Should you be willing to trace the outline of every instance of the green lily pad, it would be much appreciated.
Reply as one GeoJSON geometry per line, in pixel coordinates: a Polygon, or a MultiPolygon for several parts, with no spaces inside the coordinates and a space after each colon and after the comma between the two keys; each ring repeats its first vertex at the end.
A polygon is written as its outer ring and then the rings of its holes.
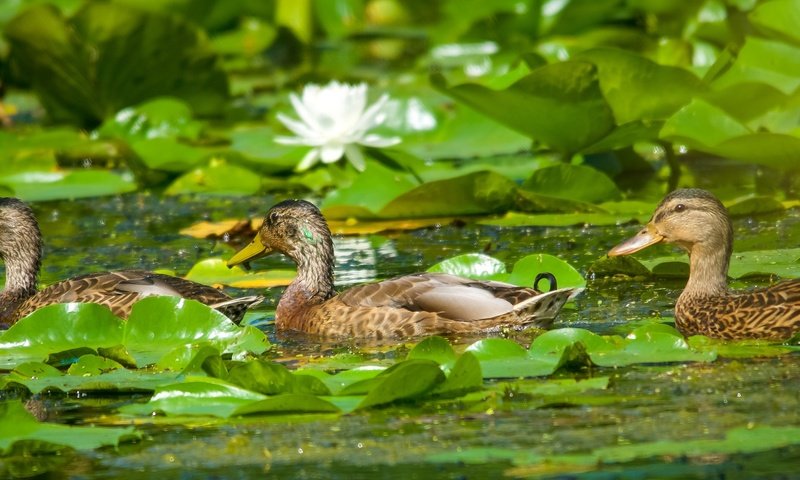
{"type": "Polygon", "coordinates": [[[476,356],[469,352],[465,352],[456,360],[449,373],[445,381],[439,385],[432,391],[432,395],[444,397],[460,396],[467,392],[481,389],[483,385],[483,377],[480,363],[476,356]]]}
{"type": "Polygon", "coordinates": [[[301,369],[294,372],[295,376],[300,377],[304,375],[312,376],[318,379],[324,383],[334,395],[340,395],[344,389],[352,385],[372,379],[384,371],[387,367],[365,365],[367,366],[360,366],[341,371],[334,376],[322,371],[313,369],[301,369]]]}
{"type": "Polygon", "coordinates": [[[235,325],[223,314],[197,301],[175,297],[146,297],[135,304],[125,325],[124,344],[130,353],[136,360],[138,365],[146,365],[154,363],[173,349],[186,344],[201,342],[206,342],[224,352],[235,353],[241,351],[236,343],[247,337],[260,333],[261,343],[253,353],[261,353],[270,347],[263,333],[251,328],[242,328],[235,325]]]}
{"type": "Polygon", "coordinates": [[[640,120],[648,121],[665,119],[691,100],[702,88],[702,82],[690,72],[682,68],[661,65],[634,53],[618,49],[603,48],[588,50],[575,56],[576,60],[588,61],[596,65],[601,89],[613,112],[617,123],[621,125],[640,120]]]}
{"type": "Polygon", "coordinates": [[[741,83],[750,82],[764,83],[773,87],[787,95],[793,94],[800,85],[800,47],[791,45],[781,42],[748,36],[736,59],[729,69],[713,80],[712,87],[718,89],[741,83]]]}
{"type": "Polygon", "coordinates": [[[379,380],[359,404],[357,409],[365,409],[380,406],[399,401],[417,399],[430,392],[438,385],[445,381],[445,376],[436,362],[430,360],[416,359],[409,359],[394,365],[374,378],[379,380]]]}
{"type": "Polygon", "coordinates": [[[230,417],[239,408],[268,397],[261,394],[219,381],[210,381],[203,379],[192,380],[187,378],[187,381],[158,388],[147,403],[125,405],[119,409],[123,414],[138,415],[150,415],[154,412],[162,412],[168,415],[194,415],[213,416],[225,418],[230,417]]]}
{"type": "Polygon", "coordinates": [[[406,359],[425,359],[437,362],[439,365],[449,367],[455,363],[456,359],[456,354],[449,342],[442,337],[436,336],[431,336],[424,339],[416,345],[407,355],[406,359]]]}
{"type": "Polygon", "coordinates": [[[761,30],[769,33],[780,38],[788,38],[796,43],[800,44],[800,33],[797,29],[797,25],[800,24],[800,2],[797,0],[776,0],[759,4],[748,16],[751,23],[761,30]]]}
{"type": "Polygon", "coordinates": [[[188,280],[209,285],[221,284],[239,288],[267,288],[275,286],[286,286],[295,278],[296,272],[292,270],[275,269],[261,272],[247,272],[240,267],[228,268],[224,259],[215,258],[198,261],[184,277],[188,280]]]}
{"type": "Polygon", "coordinates": [[[440,272],[447,273],[458,276],[476,279],[489,279],[496,275],[506,273],[506,267],[505,262],[484,254],[474,253],[455,256],[442,261],[428,268],[427,272],[440,272]]]}
{"type": "Polygon", "coordinates": [[[466,348],[466,352],[470,352],[479,360],[483,378],[515,378],[551,375],[562,363],[566,358],[566,354],[562,351],[562,355],[555,359],[539,357],[532,358],[525,349],[515,342],[506,339],[490,338],[476,342],[466,348]]]}
{"type": "Polygon", "coordinates": [[[49,305],[38,310],[17,322],[5,332],[0,333],[0,368],[7,369],[24,362],[45,360],[50,354],[83,347],[94,349],[101,347],[111,347],[123,343],[123,330],[125,325],[122,320],[114,316],[108,308],[96,304],[72,303],[49,305]]]}
{"type": "Polygon", "coordinates": [[[0,454],[5,454],[9,452],[15,443],[23,441],[35,441],[70,447],[79,450],[90,450],[105,446],[117,446],[120,442],[138,439],[140,436],[133,427],[119,428],[112,428],[89,426],[74,426],[45,423],[39,423],[23,406],[19,401],[8,401],[0,403],[0,454]]]}
{"type": "Polygon", "coordinates": [[[615,124],[612,112],[601,91],[596,67],[590,63],[574,61],[543,65],[505,89],[495,90],[476,84],[464,84],[449,87],[440,75],[432,75],[431,82],[436,88],[505,125],[553,148],[565,152],[575,152],[594,143],[609,133],[615,124]]]}
{"type": "Polygon", "coordinates": [[[26,201],[41,201],[82,198],[120,194],[134,191],[138,188],[132,176],[126,173],[120,174],[112,171],[94,170],[59,170],[55,171],[30,171],[0,176],[0,184],[10,188],[14,191],[14,195],[26,201]]]}
{"type": "Polygon", "coordinates": [[[595,203],[613,200],[618,200],[622,195],[612,180],[604,174],[593,168],[580,165],[561,164],[536,170],[527,181],[523,184],[523,188],[536,193],[553,197],[595,203]]]}
{"type": "Polygon", "coordinates": [[[219,158],[212,158],[207,165],[199,167],[185,173],[172,182],[163,193],[167,195],[194,194],[196,193],[231,196],[237,196],[254,195],[261,190],[262,184],[260,175],[240,166],[229,164],[226,160],[219,158]]]}
{"type": "Polygon", "coordinates": [[[255,360],[233,367],[230,371],[226,381],[232,384],[267,395],[274,395],[284,393],[297,393],[319,395],[330,395],[331,393],[327,386],[319,379],[309,376],[296,377],[285,366],[272,362],[255,360]]]}
{"type": "Polygon", "coordinates": [[[555,276],[559,288],[572,287],[583,287],[586,283],[582,275],[573,267],[568,263],[554,256],[547,254],[532,254],[524,257],[516,262],[513,267],[511,273],[495,275],[494,279],[517,285],[532,287],[535,279],[538,274],[547,272],[555,276]]]}
{"type": "Polygon", "coordinates": [[[242,415],[265,414],[306,413],[337,413],[341,410],[332,403],[313,395],[297,393],[291,393],[289,394],[283,394],[260,400],[244,405],[236,409],[231,415],[236,416],[242,415]]]}

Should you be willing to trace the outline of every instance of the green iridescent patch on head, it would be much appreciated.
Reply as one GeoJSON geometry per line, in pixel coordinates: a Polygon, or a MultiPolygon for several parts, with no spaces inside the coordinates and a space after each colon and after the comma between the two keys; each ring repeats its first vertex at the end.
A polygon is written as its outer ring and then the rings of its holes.
{"type": "Polygon", "coordinates": [[[316,239],[314,233],[308,227],[304,226],[300,228],[302,229],[301,230],[305,239],[306,239],[308,243],[312,244],[316,244],[316,239]]]}

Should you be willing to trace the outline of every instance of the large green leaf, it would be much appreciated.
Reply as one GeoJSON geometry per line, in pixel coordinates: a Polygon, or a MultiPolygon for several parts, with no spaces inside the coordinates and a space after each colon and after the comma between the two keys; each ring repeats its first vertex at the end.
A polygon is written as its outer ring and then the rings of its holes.
{"type": "Polygon", "coordinates": [[[441,272],[448,273],[453,275],[478,279],[488,279],[496,275],[506,273],[506,267],[505,262],[484,254],[474,253],[470,253],[449,258],[431,266],[427,271],[432,272],[441,272]]]}
{"type": "Polygon", "coordinates": [[[603,173],[593,168],[581,165],[561,164],[535,170],[529,179],[523,184],[523,188],[544,195],[552,197],[594,203],[617,200],[621,197],[620,191],[611,179],[603,173]]]}
{"type": "Polygon", "coordinates": [[[700,91],[702,85],[699,79],[685,69],[660,65],[639,55],[622,50],[605,48],[590,50],[577,55],[574,59],[590,62],[596,65],[601,89],[613,112],[618,125],[640,120],[648,121],[666,119],[685,104],[700,91]]]}
{"type": "Polygon", "coordinates": [[[514,265],[511,273],[503,275],[495,275],[494,279],[522,286],[532,287],[536,276],[541,273],[551,273],[556,277],[558,288],[573,287],[583,287],[586,283],[582,275],[573,267],[568,263],[554,256],[547,254],[532,254],[519,259],[514,265]]]}
{"type": "Polygon", "coordinates": [[[433,76],[431,80],[438,89],[515,130],[520,132],[555,149],[565,152],[575,152],[594,143],[609,133],[615,125],[613,114],[601,91],[596,68],[593,64],[579,61],[570,61],[541,66],[504,90],[494,90],[475,84],[465,84],[448,87],[442,76],[433,76]]]}
{"type": "Polygon", "coordinates": [[[453,178],[426,183],[404,193],[393,199],[380,210],[379,215],[384,218],[427,217],[486,214],[507,210],[512,204],[516,187],[512,180],[493,172],[477,172],[453,178]]]}
{"type": "Polygon", "coordinates": [[[133,427],[119,428],[113,428],[60,425],[48,423],[39,423],[23,406],[19,401],[7,401],[0,403],[0,454],[6,454],[15,443],[23,441],[36,441],[65,446],[80,450],[89,450],[105,446],[116,446],[122,441],[126,441],[138,439],[139,435],[133,427]]]}
{"type": "Polygon", "coordinates": [[[92,355],[83,355],[70,368],[66,374],[51,366],[43,363],[31,362],[20,364],[6,376],[0,378],[0,386],[5,387],[14,384],[23,385],[32,393],[36,394],[46,390],[56,389],[65,392],[84,392],[97,391],[110,392],[133,391],[152,391],[159,387],[175,383],[181,379],[181,374],[174,372],[162,372],[150,370],[130,370],[122,368],[99,372],[89,373],[83,370],[89,367],[96,368],[98,364],[109,365],[116,363],[108,359],[92,355]],[[96,360],[87,360],[92,357],[96,360]],[[91,362],[96,365],[87,365],[91,362]]]}
{"type": "Polygon", "coordinates": [[[274,414],[297,413],[336,413],[341,412],[339,408],[333,404],[325,400],[312,395],[299,393],[290,393],[275,396],[247,404],[240,407],[233,411],[231,415],[274,414]]]}
{"type": "Polygon", "coordinates": [[[751,36],[747,37],[744,45],[739,52],[738,57],[730,68],[712,82],[713,88],[722,88],[741,83],[750,82],[764,83],[773,87],[788,95],[794,93],[800,85],[800,48],[783,43],[751,36]]]}
{"type": "Polygon", "coordinates": [[[258,337],[254,353],[262,353],[270,346],[263,333],[251,328],[242,328],[235,325],[223,314],[197,301],[169,296],[143,298],[134,305],[125,327],[124,344],[139,366],[151,364],[175,348],[183,345],[200,342],[207,342],[223,351],[238,353],[253,348],[253,342],[241,342],[254,335],[258,337]]]}
{"type": "MultiPolygon", "coordinates": [[[[786,278],[793,278],[800,277],[800,248],[789,248],[791,249],[757,250],[741,252],[736,252],[732,255],[728,275],[733,278],[743,278],[748,276],[775,275],[786,278]]],[[[673,256],[668,256],[645,260],[641,262],[655,274],[666,271],[668,265],[671,272],[675,271],[674,265],[678,264],[683,266],[680,271],[682,277],[688,275],[688,260],[686,254],[677,254],[673,256]]]]}
{"type": "Polygon", "coordinates": [[[169,385],[157,389],[148,402],[143,404],[130,404],[119,409],[123,413],[137,415],[150,415],[154,412],[163,412],[168,415],[204,415],[222,417],[229,417],[239,408],[267,398],[265,395],[244,389],[221,381],[208,379],[189,379],[185,382],[169,385]]]}
{"type": "Polygon", "coordinates": [[[247,272],[239,267],[228,268],[224,259],[218,258],[211,258],[199,261],[187,272],[185,279],[207,285],[222,284],[239,288],[265,288],[288,285],[295,277],[295,270],[277,269],[259,272],[247,272]]]}
{"type": "Polygon", "coordinates": [[[416,345],[407,355],[407,359],[425,359],[434,361],[438,363],[442,366],[450,367],[456,362],[456,354],[449,342],[442,337],[436,336],[431,336],[424,339],[416,345]]]}
{"type": "Polygon", "coordinates": [[[53,171],[32,171],[0,176],[0,184],[11,188],[16,196],[27,201],[42,201],[66,199],[72,199],[119,194],[134,191],[138,188],[130,174],[120,174],[111,171],[95,170],[70,170],[53,171]]]}
{"type": "Polygon", "coordinates": [[[175,195],[196,193],[231,196],[239,196],[254,195],[262,189],[261,176],[245,168],[231,164],[220,158],[212,158],[207,165],[196,168],[182,175],[170,184],[165,191],[165,195],[175,195]]]}
{"type": "Polygon", "coordinates": [[[85,347],[91,349],[110,347],[123,343],[123,334],[124,322],[113,315],[107,307],[89,303],[49,304],[17,322],[5,332],[0,333],[0,368],[8,368],[24,362],[46,360],[50,354],[85,347]]]}
{"type": "Polygon", "coordinates": [[[660,133],[660,137],[676,142],[682,142],[687,143],[691,146],[706,150],[712,149],[716,145],[733,138],[751,133],[749,129],[720,109],[703,100],[695,99],[671,117],[664,125],[660,133]]]}
{"type": "Polygon", "coordinates": [[[85,125],[95,125],[124,107],[134,105],[154,96],[171,95],[188,101],[196,113],[207,114],[219,111],[225,104],[227,93],[227,78],[216,65],[216,59],[205,38],[193,24],[173,16],[137,10],[123,5],[101,2],[90,2],[68,21],[53,7],[36,5],[26,10],[7,25],[4,34],[12,48],[12,58],[20,73],[29,79],[51,117],[60,121],[69,121],[85,125]]]}
{"type": "Polygon", "coordinates": [[[409,359],[396,364],[375,377],[378,381],[358,406],[359,410],[388,404],[396,401],[417,399],[428,393],[438,385],[445,381],[445,376],[436,362],[430,360],[416,359],[409,359]]]}
{"type": "Polygon", "coordinates": [[[796,0],[774,0],[760,3],[748,16],[751,23],[761,30],[781,38],[786,38],[800,44],[800,32],[797,27],[800,23],[800,1],[796,0]]]}

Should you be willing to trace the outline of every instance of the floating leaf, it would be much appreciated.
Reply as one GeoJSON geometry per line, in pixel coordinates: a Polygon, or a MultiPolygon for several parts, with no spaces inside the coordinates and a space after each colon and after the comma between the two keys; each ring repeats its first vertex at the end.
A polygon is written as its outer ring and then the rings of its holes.
{"type": "Polygon", "coordinates": [[[442,261],[428,268],[427,272],[441,272],[453,275],[477,279],[488,279],[497,274],[506,274],[506,268],[505,263],[488,255],[475,253],[455,256],[442,261]]]}
{"type": "Polygon", "coordinates": [[[403,361],[390,367],[375,378],[380,380],[369,392],[365,398],[358,404],[358,409],[364,409],[388,404],[396,401],[416,399],[426,394],[445,381],[445,377],[437,363],[429,360],[413,359],[403,361]]]}
{"type": "Polygon", "coordinates": [[[425,359],[434,361],[443,366],[451,366],[456,360],[456,354],[449,342],[445,338],[438,336],[431,336],[424,339],[416,345],[407,355],[406,359],[425,359]]]}
{"type": "Polygon", "coordinates": [[[445,381],[434,389],[432,394],[438,396],[460,396],[467,392],[481,389],[483,384],[483,377],[480,363],[476,356],[470,352],[466,352],[457,359],[445,381]]]}
{"type": "Polygon", "coordinates": [[[0,368],[9,368],[24,362],[45,360],[50,354],[82,347],[93,349],[118,345],[123,342],[123,321],[113,315],[107,307],[88,303],[69,303],[45,306],[20,320],[5,332],[0,333],[0,368]]]}
{"type": "MultiPolygon", "coordinates": [[[[161,297],[147,297],[137,302],[133,307],[125,327],[124,344],[140,366],[151,364],[175,348],[187,344],[198,342],[207,342],[223,351],[229,351],[236,345],[236,341],[253,333],[252,329],[242,328],[235,325],[223,314],[197,301],[175,297],[159,296],[161,297]]],[[[269,346],[265,340],[258,350],[252,353],[262,353],[269,346]]]]}
{"type": "Polygon", "coordinates": [[[207,165],[196,168],[180,176],[168,186],[164,193],[170,195],[190,194],[195,193],[231,196],[253,195],[261,190],[262,185],[260,175],[239,166],[230,164],[223,159],[217,158],[212,158],[207,165]]]}
{"type": "Polygon", "coordinates": [[[238,408],[268,398],[261,394],[219,381],[209,381],[197,379],[158,388],[148,402],[144,404],[130,404],[120,408],[121,413],[136,415],[150,415],[154,412],[162,412],[168,415],[203,415],[221,417],[225,418],[231,416],[238,408]]]}
{"type": "Polygon", "coordinates": [[[292,270],[273,269],[265,272],[247,272],[240,267],[227,268],[226,260],[218,258],[212,258],[199,261],[194,265],[186,275],[186,279],[203,284],[212,285],[226,285],[238,288],[268,288],[278,286],[286,286],[295,278],[296,272],[292,270]]]}
{"type": "Polygon", "coordinates": [[[133,427],[121,428],[109,428],[89,426],[75,426],[40,423],[27,411],[19,401],[7,401],[0,403],[0,454],[7,454],[15,443],[25,441],[34,441],[66,446],[79,450],[89,450],[105,446],[116,446],[122,441],[128,441],[138,439],[139,435],[133,427]]]}
{"type": "Polygon", "coordinates": [[[120,174],[111,171],[93,170],[85,170],[30,171],[0,176],[0,184],[11,188],[16,196],[26,201],[44,201],[64,199],[73,199],[120,194],[134,191],[138,188],[130,174],[120,174]]]}
{"type": "Polygon", "coordinates": [[[273,414],[298,413],[336,413],[341,412],[339,408],[333,404],[325,400],[309,394],[292,393],[279,395],[247,404],[236,409],[231,415],[273,414]]]}
{"type": "Polygon", "coordinates": [[[193,119],[191,108],[183,101],[169,96],[152,99],[138,105],[124,108],[108,119],[97,129],[97,133],[102,136],[128,140],[162,138],[180,138],[192,140],[197,140],[200,136],[204,127],[204,123],[193,119]]]}

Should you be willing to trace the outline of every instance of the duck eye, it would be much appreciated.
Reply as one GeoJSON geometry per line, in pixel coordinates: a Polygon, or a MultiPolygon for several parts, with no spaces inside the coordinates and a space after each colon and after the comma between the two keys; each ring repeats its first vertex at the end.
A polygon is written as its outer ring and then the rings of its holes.
{"type": "Polygon", "coordinates": [[[682,212],[686,210],[686,206],[683,204],[679,204],[675,206],[674,211],[677,212],[682,212]]]}
{"type": "Polygon", "coordinates": [[[273,224],[278,220],[279,216],[278,212],[273,211],[273,212],[270,213],[268,219],[270,224],[273,224]]]}

